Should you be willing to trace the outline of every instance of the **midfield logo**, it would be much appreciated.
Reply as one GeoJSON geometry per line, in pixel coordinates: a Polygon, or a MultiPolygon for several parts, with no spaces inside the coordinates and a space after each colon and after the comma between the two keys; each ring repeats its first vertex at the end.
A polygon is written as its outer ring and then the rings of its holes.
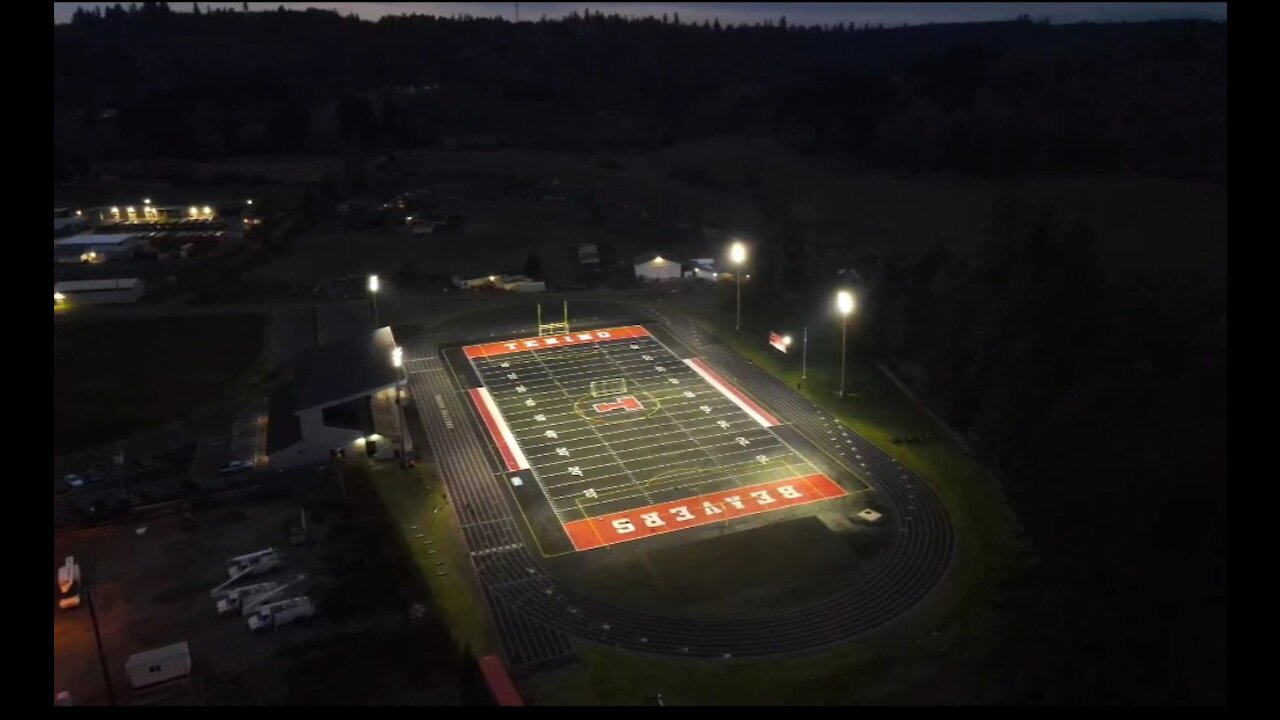
{"type": "Polygon", "coordinates": [[[606,413],[619,410],[624,410],[629,412],[642,410],[644,406],[633,396],[626,396],[617,398],[610,402],[593,403],[593,408],[600,413],[606,413]]]}

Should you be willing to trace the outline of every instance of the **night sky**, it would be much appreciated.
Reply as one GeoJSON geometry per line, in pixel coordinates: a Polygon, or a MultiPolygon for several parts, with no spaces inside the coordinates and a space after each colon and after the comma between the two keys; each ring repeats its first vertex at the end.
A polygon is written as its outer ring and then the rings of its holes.
{"type": "MultiPolygon", "coordinates": [[[[1057,23],[1142,21],[1166,19],[1202,19],[1226,21],[1228,4],[1200,2],[1022,3],[979,2],[867,3],[748,3],[534,2],[519,4],[521,20],[536,20],[545,15],[551,20],[585,8],[610,14],[645,16],[679,13],[682,20],[693,21],[716,18],[724,22],[754,22],[786,16],[789,24],[800,25],[847,22],[891,25],[1009,20],[1023,14],[1057,23]]],[[[313,3],[283,3],[290,8],[318,7],[353,13],[370,20],[390,14],[420,13],[447,16],[468,13],[474,16],[514,18],[514,2],[317,2],[313,3]]],[[[54,2],[54,23],[68,22],[76,8],[106,4],[54,2]]],[[[280,2],[249,2],[254,11],[276,9],[280,2]]],[[[191,11],[190,2],[169,2],[173,11],[191,11]]],[[[242,3],[200,3],[201,7],[242,7],[242,3]]]]}

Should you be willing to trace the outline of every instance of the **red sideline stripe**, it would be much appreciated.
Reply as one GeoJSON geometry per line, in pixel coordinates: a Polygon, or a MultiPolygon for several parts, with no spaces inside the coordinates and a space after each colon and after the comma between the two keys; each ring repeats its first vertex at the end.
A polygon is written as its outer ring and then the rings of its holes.
{"type": "Polygon", "coordinates": [[[467,346],[463,348],[465,356],[470,359],[499,356],[507,354],[568,345],[575,345],[650,336],[642,326],[621,327],[566,333],[559,335],[517,339],[467,346]]]}
{"type": "Polygon", "coordinates": [[[763,409],[708,366],[699,358],[690,358],[684,362],[697,366],[696,368],[719,384],[721,390],[740,406],[745,406],[758,415],[769,426],[782,425],[781,421],[763,409]]]}
{"type": "Polygon", "coordinates": [[[468,391],[500,453],[509,471],[516,471],[524,469],[517,460],[515,454],[507,443],[496,420],[491,413],[480,388],[473,388],[468,391]]]}
{"type": "Polygon", "coordinates": [[[822,474],[814,474],[700,495],[680,500],[565,523],[564,528],[577,550],[582,551],[724,521],[730,519],[841,497],[848,494],[839,484],[822,474]]]}
{"type": "Polygon", "coordinates": [[[493,698],[499,706],[525,706],[524,702],[517,691],[500,657],[496,655],[490,655],[480,659],[478,663],[493,698]]]}

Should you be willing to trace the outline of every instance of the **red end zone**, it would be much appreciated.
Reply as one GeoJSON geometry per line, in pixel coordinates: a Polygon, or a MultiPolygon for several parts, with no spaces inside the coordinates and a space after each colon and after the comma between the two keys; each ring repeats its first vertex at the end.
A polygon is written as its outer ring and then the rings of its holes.
{"type": "Polygon", "coordinates": [[[565,523],[564,527],[576,549],[581,551],[728,520],[736,518],[848,495],[845,490],[825,475],[815,474],[696,496],[676,501],[565,523]]]}
{"type": "Polygon", "coordinates": [[[511,340],[467,346],[462,349],[467,358],[471,359],[497,356],[524,351],[592,343],[603,341],[646,337],[650,335],[642,326],[626,326],[621,327],[511,340]]]}

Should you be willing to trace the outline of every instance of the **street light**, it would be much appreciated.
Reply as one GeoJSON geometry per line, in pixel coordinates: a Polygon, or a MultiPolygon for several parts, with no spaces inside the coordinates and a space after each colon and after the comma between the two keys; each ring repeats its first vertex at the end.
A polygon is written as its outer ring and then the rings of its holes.
{"type": "Polygon", "coordinates": [[[746,258],[746,247],[741,241],[736,241],[731,245],[730,252],[730,260],[735,266],[735,275],[737,288],[736,315],[735,330],[740,330],[741,308],[741,267],[746,258]]]}
{"type": "Polygon", "coordinates": [[[368,290],[372,300],[375,329],[379,328],[378,316],[376,298],[377,293],[379,289],[379,279],[376,273],[368,276],[368,290]]]}
{"type": "Polygon", "coordinates": [[[841,371],[840,379],[839,396],[843,398],[845,387],[846,358],[847,344],[847,321],[849,316],[855,309],[856,303],[853,294],[846,290],[839,290],[836,297],[836,306],[842,317],[841,371]]]}
{"type": "Polygon", "coordinates": [[[400,462],[402,470],[407,467],[407,459],[404,429],[404,411],[402,401],[403,391],[401,385],[403,376],[403,348],[398,346],[391,351],[391,359],[393,366],[401,371],[398,375],[398,379],[396,391],[396,400],[399,430],[400,448],[400,462]]]}

